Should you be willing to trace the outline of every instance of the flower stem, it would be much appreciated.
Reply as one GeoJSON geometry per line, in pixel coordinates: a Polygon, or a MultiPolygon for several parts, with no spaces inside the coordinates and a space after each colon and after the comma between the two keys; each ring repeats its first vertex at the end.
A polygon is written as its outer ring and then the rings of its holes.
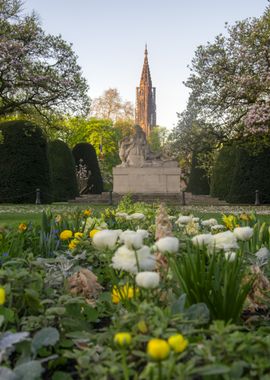
{"type": "Polygon", "coordinates": [[[162,380],[162,361],[159,361],[158,364],[158,380],[162,380]]]}
{"type": "Polygon", "coordinates": [[[122,365],[124,377],[125,380],[129,380],[129,372],[127,364],[126,355],[126,350],[124,349],[122,349],[122,365]]]}

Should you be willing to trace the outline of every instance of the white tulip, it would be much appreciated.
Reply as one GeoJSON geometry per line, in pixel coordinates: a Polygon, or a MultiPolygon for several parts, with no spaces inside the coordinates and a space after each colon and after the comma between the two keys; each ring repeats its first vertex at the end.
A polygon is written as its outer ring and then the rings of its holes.
{"type": "Polygon", "coordinates": [[[252,227],[247,226],[245,227],[236,227],[233,232],[237,239],[242,241],[246,241],[250,239],[253,235],[254,231],[252,227]]]}
{"type": "Polygon", "coordinates": [[[143,236],[141,233],[137,233],[136,231],[127,230],[120,234],[120,241],[124,243],[128,248],[138,249],[142,247],[143,245],[143,236]]]}
{"type": "Polygon", "coordinates": [[[213,226],[218,224],[217,220],[213,218],[209,218],[211,219],[204,220],[200,223],[204,226],[213,226]]]}
{"type": "Polygon", "coordinates": [[[203,248],[203,246],[208,246],[211,240],[213,235],[209,234],[200,234],[193,237],[192,240],[193,245],[194,245],[200,248],[203,248]]]}
{"type": "Polygon", "coordinates": [[[121,230],[101,230],[94,235],[93,239],[93,243],[97,248],[101,249],[108,248],[113,249],[115,246],[121,230]]]}
{"type": "Polygon", "coordinates": [[[166,237],[159,239],[155,244],[155,248],[161,253],[167,253],[165,252],[173,253],[177,252],[179,249],[179,242],[178,238],[174,237],[166,237]]]}
{"type": "Polygon", "coordinates": [[[179,217],[175,223],[178,224],[187,224],[192,221],[193,217],[191,216],[179,216],[179,217]]]}
{"type": "Polygon", "coordinates": [[[230,231],[225,231],[227,232],[223,232],[213,235],[212,234],[212,238],[209,244],[209,251],[212,252],[215,250],[217,251],[221,250],[228,251],[233,250],[238,248],[238,246],[236,238],[234,234],[230,231]]]}
{"type": "Polygon", "coordinates": [[[148,289],[153,289],[159,287],[160,277],[159,273],[155,272],[139,272],[136,276],[136,284],[140,287],[148,289]]]}

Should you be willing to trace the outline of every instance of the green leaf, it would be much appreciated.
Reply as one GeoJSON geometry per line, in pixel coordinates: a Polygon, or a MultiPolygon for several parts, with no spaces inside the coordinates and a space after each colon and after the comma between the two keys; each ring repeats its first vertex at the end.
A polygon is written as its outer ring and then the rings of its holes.
{"type": "Polygon", "coordinates": [[[185,314],[189,320],[193,320],[197,322],[195,323],[207,323],[210,319],[210,313],[208,308],[206,304],[204,303],[198,303],[191,306],[186,310],[185,314]]]}
{"type": "Polygon", "coordinates": [[[185,309],[186,299],[186,295],[184,292],[179,298],[172,306],[172,313],[174,314],[183,313],[185,309]]]}
{"type": "Polygon", "coordinates": [[[7,380],[17,380],[17,377],[13,371],[5,367],[0,367],[0,379],[7,380]]]}
{"type": "Polygon", "coordinates": [[[39,380],[41,375],[43,371],[43,369],[41,365],[38,361],[30,361],[15,367],[14,371],[18,379],[23,380],[39,380]]]}
{"type": "Polygon", "coordinates": [[[52,379],[53,380],[64,380],[62,379],[68,380],[72,380],[72,378],[68,373],[60,371],[57,371],[53,374],[52,379]]]}
{"type": "Polygon", "coordinates": [[[230,371],[230,367],[224,365],[218,364],[215,364],[211,365],[206,365],[201,367],[197,367],[197,368],[191,371],[191,374],[197,374],[203,376],[209,375],[213,375],[229,373],[230,371]]]}
{"type": "Polygon", "coordinates": [[[57,329],[56,328],[48,327],[49,328],[44,328],[39,331],[34,335],[32,343],[32,350],[35,352],[39,349],[44,346],[53,346],[59,339],[59,333],[57,329]]]}

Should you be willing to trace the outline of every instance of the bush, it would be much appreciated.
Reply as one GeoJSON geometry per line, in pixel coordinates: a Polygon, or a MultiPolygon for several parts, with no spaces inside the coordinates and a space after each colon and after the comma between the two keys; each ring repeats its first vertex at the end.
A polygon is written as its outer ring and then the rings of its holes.
{"type": "Polygon", "coordinates": [[[87,188],[85,192],[86,193],[98,194],[102,193],[103,189],[103,182],[95,150],[91,144],[87,143],[78,143],[73,149],[73,155],[75,159],[76,166],[78,167],[81,162],[86,166],[89,173],[87,184],[87,188]]]}
{"type": "Polygon", "coordinates": [[[78,189],[76,175],[76,170],[74,158],[71,151],[67,145],[67,144],[59,140],[49,142],[48,147],[51,174],[52,192],[54,201],[66,201],[70,199],[74,199],[78,194],[78,189]]]}
{"type": "Polygon", "coordinates": [[[236,154],[237,148],[233,145],[225,146],[221,149],[219,153],[214,167],[213,172],[210,183],[210,192],[211,196],[216,197],[222,200],[226,199],[230,191],[231,186],[233,178],[233,172],[235,164],[236,154]]]}
{"type": "Polygon", "coordinates": [[[50,200],[50,177],[49,164],[47,156],[47,141],[41,129],[37,126],[27,121],[16,120],[2,123],[0,125],[0,202],[19,203],[35,203],[35,192],[36,188],[40,188],[41,192],[41,197],[42,203],[48,203],[50,200]]]}
{"type": "Polygon", "coordinates": [[[198,195],[208,195],[209,193],[209,184],[207,176],[205,170],[199,167],[198,166],[198,159],[197,152],[194,152],[193,154],[191,168],[188,185],[186,191],[198,195]]]}

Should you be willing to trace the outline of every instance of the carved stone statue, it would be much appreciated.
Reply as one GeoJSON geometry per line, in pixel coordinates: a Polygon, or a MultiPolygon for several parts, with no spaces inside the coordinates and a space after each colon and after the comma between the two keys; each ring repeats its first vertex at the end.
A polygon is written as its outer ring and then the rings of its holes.
{"type": "Polygon", "coordinates": [[[157,166],[164,166],[164,163],[174,163],[168,166],[175,166],[175,162],[167,159],[161,154],[156,154],[151,151],[146,139],[146,135],[139,125],[135,126],[136,131],[134,135],[126,137],[120,142],[119,147],[119,156],[121,160],[121,167],[134,167],[157,166]]]}

